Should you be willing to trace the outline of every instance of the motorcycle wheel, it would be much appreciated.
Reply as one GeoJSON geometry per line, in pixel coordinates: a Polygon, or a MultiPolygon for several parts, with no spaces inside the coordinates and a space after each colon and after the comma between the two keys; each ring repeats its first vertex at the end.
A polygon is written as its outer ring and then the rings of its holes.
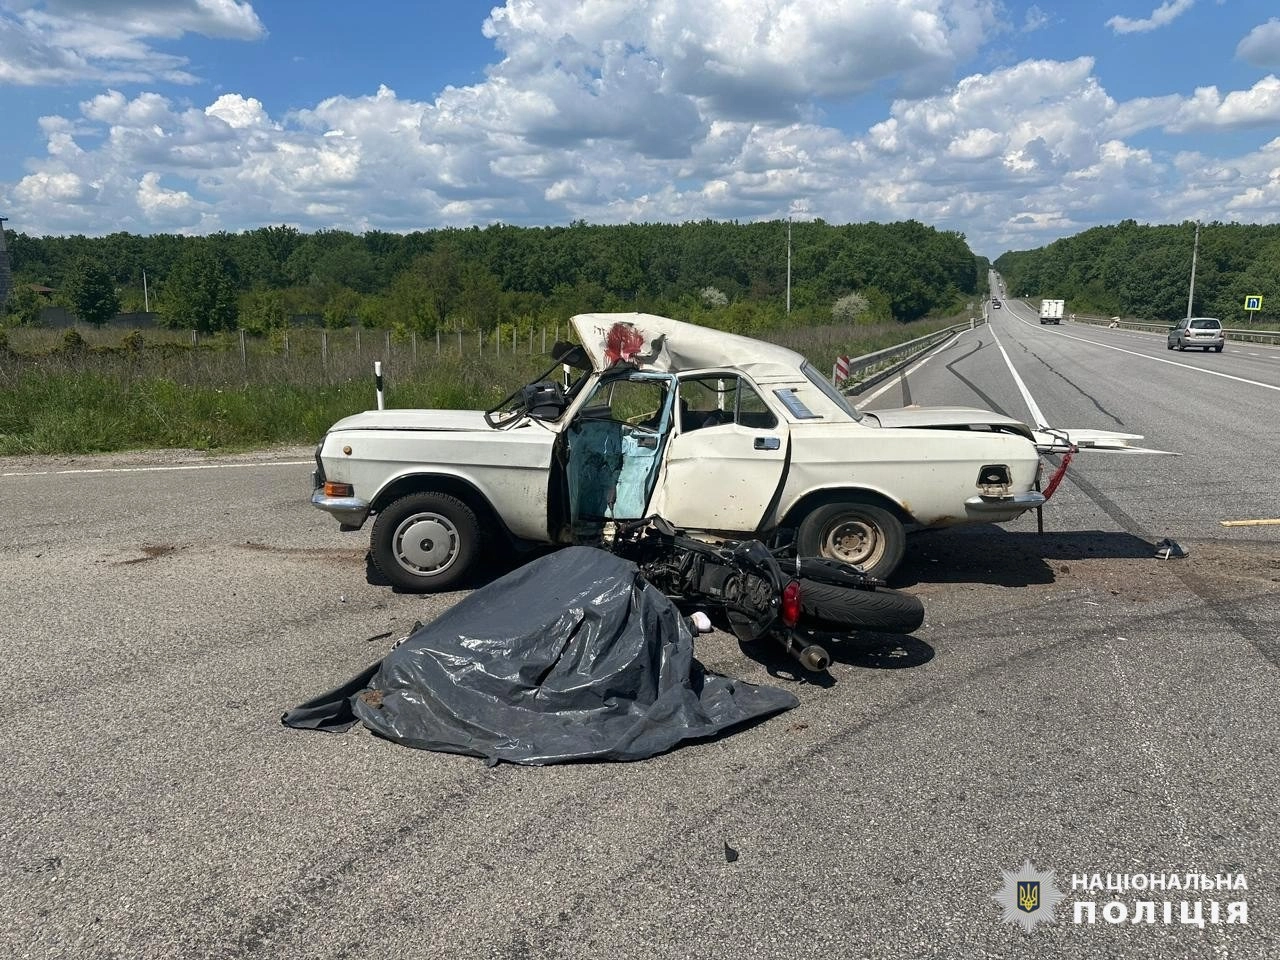
{"type": "Polygon", "coordinates": [[[910,633],[922,626],[924,615],[923,603],[915,596],[887,588],[849,588],[805,579],[800,581],[801,618],[800,626],[825,632],[844,633],[859,631],[910,633]]]}

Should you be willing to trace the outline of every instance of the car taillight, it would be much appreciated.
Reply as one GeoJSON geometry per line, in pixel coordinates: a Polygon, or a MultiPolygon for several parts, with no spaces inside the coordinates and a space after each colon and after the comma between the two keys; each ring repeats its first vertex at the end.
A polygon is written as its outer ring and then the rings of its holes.
{"type": "Polygon", "coordinates": [[[781,618],[784,624],[789,627],[794,627],[799,620],[801,608],[801,589],[799,581],[792,580],[783,589],[781,601],[781,618]]]}
{"type": "Polygon", "coordinates": [[[351,484],[329,481],[325,481],[324,486],[324,495],[330,497],[348,497],[353,496],[354,490],[351,484]]]}

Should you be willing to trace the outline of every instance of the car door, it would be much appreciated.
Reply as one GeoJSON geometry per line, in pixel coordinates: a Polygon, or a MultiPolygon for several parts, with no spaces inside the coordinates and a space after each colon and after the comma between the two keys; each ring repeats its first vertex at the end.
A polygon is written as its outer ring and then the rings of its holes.
{"type": "Polygon", "coordinates": [[[785,421],[769,408],[760,391],[744,377],[727,372],[681,376],[675,430],[667,445],[665,470],[662,483],[653,498],[653,510],[678,526],[702,530],[739,533],[757,530],[773,503],[784,478],[789,452],[789,435],[785,421]]]}
{"type": "Polygon", "coordinates": [[[591,389],[564,432],[564,467],[568,513],[573,540],[592,540],[606,521],[644,518],[649,514],[649,501],[656,486],[673,421],[675,378],[669,374],[631,372],[602,377],[591,389]]]}

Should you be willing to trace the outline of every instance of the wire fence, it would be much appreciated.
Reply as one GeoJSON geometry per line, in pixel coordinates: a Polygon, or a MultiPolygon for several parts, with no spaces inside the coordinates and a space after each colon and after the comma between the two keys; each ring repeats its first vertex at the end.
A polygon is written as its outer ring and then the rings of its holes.
{"type": "Polygon", "coordinates": [[[500,369],[508,363],[523,369],[535,359],[545,359],[556,340],[571,333],[567,325],[513,332],[499,337],[492,331],[439,331],[432,336],[361,328],[327,329],[292,328],[261,337],[239,332],[200,335],[194,331],[128,331],[76,327],[72,336],[68,331],[18,328],[7,331],[9,353],[0,368],[160,377],[183,383],[206,385],[270,382],[304,385],[334,383],[367,376],[375,361],[403,376],[417,375],[434,367],[456,368],[460,361],[500,369]]]}
{"type": "MultiPolygon", "coordinates": [[[[158,329],[134,330],[80,326],[67,330],[16,327],[6,331],[8,350],[0,350],[0,385],[25,370],[36,369],[51,373],[97,373],[129,379],[156,377],[196,386],[231,387],[248,384],[277,383],[311,387],[368,378],[374,362],[379,360],[390,378],[401,383],[416,377],[492,378],[492,382],[509,386],[551,364],[550,351],[557,340],[575,340],[571,324],[478,331],[440,329],[431,334],[362,328],[286,328],[261,337],[238,331],[202,335],[192,331],[158,329]]],[[[794,349],[826,371],[838,354],[859,355],[933,332],[956,321],[952,318],[904,324],[842,325],[752,331],[750,335],[794,349]]]]}

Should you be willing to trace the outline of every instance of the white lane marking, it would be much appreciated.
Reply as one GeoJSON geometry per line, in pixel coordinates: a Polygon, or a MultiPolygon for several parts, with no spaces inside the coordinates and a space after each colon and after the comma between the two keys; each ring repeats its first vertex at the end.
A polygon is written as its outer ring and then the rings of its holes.
{"type": "MultiPolygon", "coordinates": [[[[1177,366],[1181,368],[1275,391],[1280,392],[1280,385],[1276,385],[1264,383],[1237,376],[1195,366],[1122,348],[1057,331],[1043,330],[1047,332],[1065,338],[1161,363],[1177,366]]],[[[1014,319],[1027,325],[1032,326],[1029,322],[1015,315],[1014,319]]]]}
{"type": "MultiPolygon", "coordinates": [[[[860,402],[854,405],[855,409],[860,410],[905,378],[920,369],[939,353],[935,350],[931,352],[926,356],[891,378],[880,388],[860,402]]],[[[960,331],[955,340],[959,340],[964,334],[971,331],[960,331]]],[[[947,343],[954,343],[954,340],[947,343]]]]}
{"type": "Polygon", "coordinates": [[[1005,361],[1018,388],[1033,418],[1036,427],[1043,429],[1048,427],[1047,421],[1013,364],[995,332],[992,327],[992,336],[1005,361]]]}
{"type": "Polygon", "coordinates": [[[240,468],[296,466],[314,464],[312,459],[302,461],[287,461],[252,463],[225,463],[109,468],[85,468],[38,471],[16,471],[0,473],[0,477],[31,477],[61,475],[79,475],[125,473],[135,473],[240,468]]]}

